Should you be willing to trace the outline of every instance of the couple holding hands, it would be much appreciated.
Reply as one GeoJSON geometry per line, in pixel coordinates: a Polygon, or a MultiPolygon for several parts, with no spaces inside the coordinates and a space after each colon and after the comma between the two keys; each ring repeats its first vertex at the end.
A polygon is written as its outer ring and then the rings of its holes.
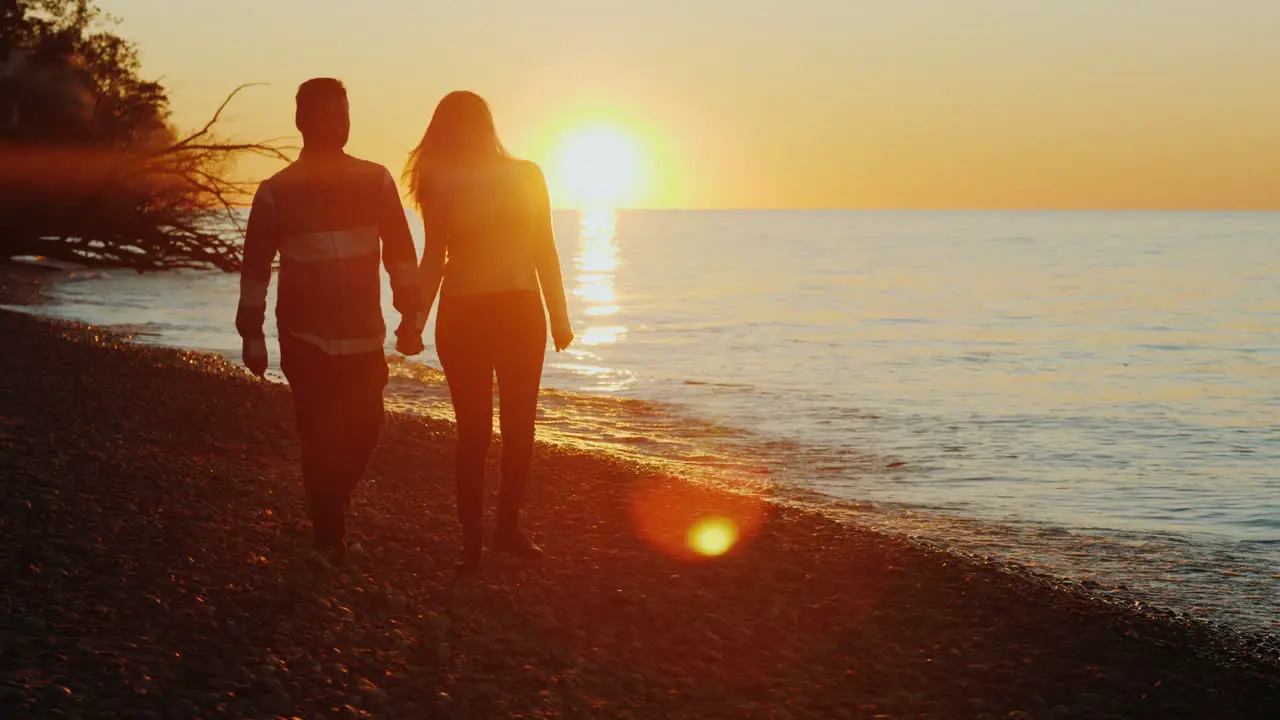
{"type": "Polygon", "coordinates": [[[332,564],[364,549],[347,539],[346,520],[352,495],[377,444],[384,420],[383,392],[387,379],[380,265],[390,274],[394,306],[403,318],[396,332],[396,350],[409,356],[421,353],[427,316],[438,299],[435,346],[447,380],[457,422],[455,465],[458,514],[463,535],[459,570],[478,570],[483,557],[486,457],[493,431],[493,377],[498,380],[502,443],[501,478],[493,549],[530,560],[543,553],[521,527],[520,513],[533,454],[536,411],[550,318],[551,338],[558,352],[573,342],[545,179],[537,164],[512,158],[501,145],[488,104],[473,92],[453,92],[440,102],[422,139],[410,155],[405,178],[424,225],[424,253],[418,260],[395,182],[386,168],[345,154],[351,120],[346,91],[337,79],[317,78],[301,84],[297,94],[296,124],[305,143],[297,161],[261,184],[255,196],[246,232],[237,321],[248,369],[262,377],[269,363],[263,328],[273,263],[280,256],[276,309],[281,369],[291,387],[301,443],[302,471],[318,554],[332,564]]]}

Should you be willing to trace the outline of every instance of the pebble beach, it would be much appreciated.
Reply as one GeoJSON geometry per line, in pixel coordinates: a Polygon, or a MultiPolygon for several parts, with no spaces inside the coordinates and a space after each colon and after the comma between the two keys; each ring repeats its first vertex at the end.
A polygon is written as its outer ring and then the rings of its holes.
{"type": "MultiPolygon", "coordinates": [[[[0,311],[0,714],[7,718],[349,717],[353,718],[1270,718],[1280,706],[1280,653],[1274,637],[1251,636],[977,557],[960,556],[853,526],[786,504],[700,485],[611,456],[540,444],[530,491],[529,525],[550,556],[535,566],[493,560],[476,578],[457,577],[450,423],[392,415],[352,512],[367,555],[346,568],[307,565],[309,543],[288,390],[256,379],[216,356],[137,345],[107,330],[0,311]],[[708,551],[689,532],[709,517],[730,523],[733,534],[708,551]]],[[[7,303],[30,283],[8,278],[7,303]]]]}

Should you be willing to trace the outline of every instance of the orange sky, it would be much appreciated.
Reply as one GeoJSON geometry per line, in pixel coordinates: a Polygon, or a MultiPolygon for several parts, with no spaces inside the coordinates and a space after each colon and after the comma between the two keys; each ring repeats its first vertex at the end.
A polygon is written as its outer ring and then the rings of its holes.
{"type": "Polygon", "coordinates": [[[442,94],[455,88],[474,89],[490,99],[508,148],[548,167],[557,205],[574,206],[573,188],[556,184],[559,141],[582,126],[606,124],[632,139],[641,156],[640,181],[624,204],[643,207],[1280,208],[1280,14],[1273,0],[1051,0],[1025,4],[1001,0],[790,0],[647,0],[479,0],[454,7],[414,0],[267,2],[260,0],[101,0],[101,6],[124,19],[119,32],[141,43],[146,73],[165,78],[181,124],[198,124],[237,83],[266,81],[234,106],[231,128],[243,139],[292,134],[292,92],[309,76],[337,75],[349,85],[355,126],[350,151],[398,170],[442,94]]]}

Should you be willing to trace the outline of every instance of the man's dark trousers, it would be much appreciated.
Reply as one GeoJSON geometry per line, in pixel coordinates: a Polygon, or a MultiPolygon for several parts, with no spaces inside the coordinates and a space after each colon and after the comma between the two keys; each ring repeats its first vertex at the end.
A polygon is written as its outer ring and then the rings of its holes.
{"type": "Polygon", "coordinates": [[[384,421],[383,391],[389,375],[383,350],[345,355],[332,355],[306,341],[282,334],[280,340],[282,369],[291,387],[301,445],[303,479],[317,547],[326,551],[345,547],[346,519],[352,493],[358,484],[377,444],[384,421]]]}

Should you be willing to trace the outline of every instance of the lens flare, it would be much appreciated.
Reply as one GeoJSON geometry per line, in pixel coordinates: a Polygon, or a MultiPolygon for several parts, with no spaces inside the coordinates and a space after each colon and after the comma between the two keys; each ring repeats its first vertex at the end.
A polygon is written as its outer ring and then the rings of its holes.
{"type": "Polygon", "coordinates": [[[688,542],[691,549],[704,556],[713,557],[722,555],[729,551],[736,544],[738,537],[738,529],[736,524],[730,519],[723,517],[710,517],[697,522],[690,530],[688,536],[688,542]]]}
{"type": "Polygon", "coordinates": [[[655,549],[683,562],[698,563],[714,561],[742,549],[757,534],[769,515],[769,507],[763,498],[698,485],[693,482],[670,477],[656,476],[641,481],[632,491],[630,517],[638,536],[655,549]]]}

